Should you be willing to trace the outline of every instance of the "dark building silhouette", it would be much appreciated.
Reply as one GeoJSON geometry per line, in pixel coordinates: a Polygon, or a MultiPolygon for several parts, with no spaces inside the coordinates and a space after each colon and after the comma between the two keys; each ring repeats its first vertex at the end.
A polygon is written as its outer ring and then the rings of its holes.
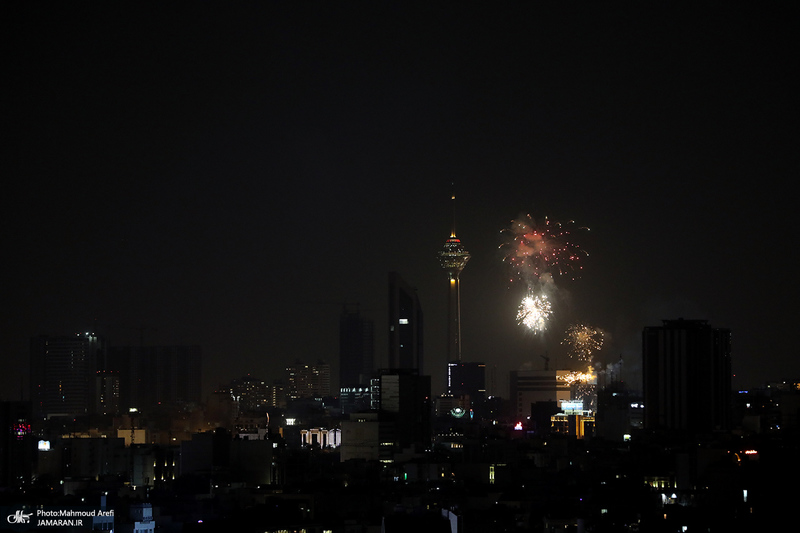
{"type": "Polygon", "coordinates": [[[421,374],[423,370],[423,316],[416,289],[407,284],[396,272],[390,272],[389,277],[389,329],[388,333],[389,345],[389,368],[394,369],[416,369],[421,374]]]}
{"type": "Polygon", "coordinates": [[[599,391],[597,396],[598,404],[595,417],[596,421],[595,435],[611,441],[622,441],[635,430],[641,429],[642,421],[643,402],[640,396],[635,395],[621,384],[616,383],[611,386],[606,387],[599,391]]]}
{"type": "Polygon", "coordinates": [[[662,326],[644,328],[643,336],[644,425],[646,429],[653,429],[677,431],[691,435],[729,428],[731,408],[731,335],[729,330],[712,328],[706,320],[679,320],[664,320],[662,326]]]}
{"type": "Polygon", "coordinates": [[[260,379],[248,375],[239,378],[232,379],[222,390],[229,391],[232,398],[236,399],[239,403],[239,411],[244,413],[253,412],[262,412],[269,408],[286,406],[285,389],[282,380],[274,380],[270,383],[260,379]]]}
{"type": "Polygon", "coordinates": [[[359,311],[350,311],[344,308],[340,320],[339,352],[340,356],[339,387],[350,387],[368,384],[374,370],[374,322],[369,319],[362,317],[359,311]]]}
{"type": "Polygon", "coordinates": [[[101,415],[117,414],[120,410],[119,373],[111,370],[97,370],[94,379],[94,412],[101,415]]]}
{"type": "Polygon", "coordinates": [[[452,361],[448,363],[448,378],[447,393],[455,397],[468,395],[473,405],[482,403],[485,398],[485,363],[473,362],[452,361]]]}
{"type": "Polygon", "coordinates": [[[31,339],[30,354],[30,398],[33,405],[33,413],[37,418],[58,414],[71,416],[93,414],[96,404],[96,372],[103,363],[106,348],[104,339],[88,332],[66,336],[53,336],[41,335],[31,339]]]}
{"type": "Polygon", "coordinates": [[[380,401],[379,399],[380,447],[381,459],[391,459],[395,453],[407,449],[424,450],[430,446],[432,430],[431,421],[431,376],[423,376],[413,369],[395,370],[389,369],[380,371],[379,381],[380,401]]]}
{"type": "Polygon", "coordinates": [[[31,404],[27,402],[0,402],[0,487],[7,488],[23,486],[31,481],[35,449],[34,437],[31,427],[31,404]]]}
{"type": "Polygon", "coordinates": [[[523,420],[530,415],[534,404],[544,402],[549,405],[553,403],[558,406],[565,401],[569,401],[571,397],[571,388],[563,378],[571,372],[564,370],[518,370],[509,372],[509,382],[511,417],[517,421],[523,420]]]}
{"type": "Polygon", "coordinates": [[[202,361],[200,346],[153,346],[151,347],[111,347],[108,351],[108,364],[111,370],[119,373],[120,405],[123,411],[133,408],[146,409],[161,404],[201,403],[202,399],[201,389],[202,361]]]}

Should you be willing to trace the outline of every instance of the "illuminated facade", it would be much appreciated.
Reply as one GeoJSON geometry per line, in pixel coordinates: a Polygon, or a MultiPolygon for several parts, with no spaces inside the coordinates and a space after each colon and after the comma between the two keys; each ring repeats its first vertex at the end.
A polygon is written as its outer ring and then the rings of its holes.
{"type": "Polygon", "coordinates": [[[303,429],[300,431],[301,441],[303,446],[318,446],[321,448],[338,448],[341,443],[341,429],[312,428],[310,429],[303,429]]]}
{"type": "Polygon", "coordinates": [[[340,406],[343,414],[366,411],[377,407],[379,394],[372,385],[359,385],[361,386],[341,387],[339,396],[340,406]]]}
{"type": "Polygon", "coordinates": [[[457,418],[460,418],[466,414],[470,408],[469,404],[466,403],[466,399],[462,396],[457,397],[449,394],[442,394],[444,395],[437,396],[434,401],[434,413],[436,417],[449,416],[453,416],[457,418]],[[465,413],[461,416],[456,416],[460,413],[465,413]]]}
{"type": "Polygon", "coordinates": [[[272,407],[286,407],[284,388],[282,382],[274,382],[270,384],[260,379],[248,375],[241,378],[233,379],[227,387],[233,399],[239,403],[239,410],[242,412],[262,412],[266,409],[272,407]]]}
{"type": "Polygon", "coordinates": [[[559,413],[551,417],[552,433],[568,435],[579,439],[583,439],[594,435],[595,420],[593,416],[584,414],[573,414],[559,413]]]}
{"type": "Polygon", "coordinates": [[[297,361],[294,364],[287,366],[285,370],[287,394],[288,400],[321,398],[331,396],[331,372],[329,364],[322,361],[310,365],[297,361]]]}

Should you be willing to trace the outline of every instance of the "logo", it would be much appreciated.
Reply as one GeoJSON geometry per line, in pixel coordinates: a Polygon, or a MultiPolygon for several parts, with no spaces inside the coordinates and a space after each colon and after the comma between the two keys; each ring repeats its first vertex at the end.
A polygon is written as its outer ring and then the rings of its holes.
{"type": "Polygon", "coordinates": [[[26,524],[30,523],[31,517],[33,513],[25,513],[21,510],[17,510],[14,514],[8,515],[7,520],[10,524],[26,524]]]}

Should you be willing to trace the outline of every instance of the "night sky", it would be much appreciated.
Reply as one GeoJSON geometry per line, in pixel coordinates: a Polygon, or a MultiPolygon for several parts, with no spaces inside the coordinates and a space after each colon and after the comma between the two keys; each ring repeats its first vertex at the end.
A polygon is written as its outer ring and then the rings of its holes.
{"type": "Polygon", "coordinates": [[[203,349],[205,393],[235,377],[279,378],[286,362],[327,360],[338,370],[338,322],[343,304],[358,304],[363,315],[375,319],[377,367],[386,365],[387,277],[394,270],[417,289],[425,317],[425,372],[432,374],[435,393],[445,385],[447,282],[436,258],[452,226],[451,192],[456,194],[456,231],[472,257],[462,275],[463,357],[497,367],[488,391],[506,396],[508,372],[527,362],[541,369],[545,352],[558,366],[571,365],[560,342],[569,323],[586,322],[607,332],[599,365],[624,359],[624,378],[639,389],[641,330],[672,318],[703,319],[732,331],[734,386],[741,388],[800,376],[797,339],[797,144],[795,42],[786,12],[745,3],[702,11],[693,6],[571,5],[557,9],[511,3],[323,2],[163,6],[72,3],[2,6],[4,56],[2,243],[5,271],[1,297],[2,400],[27,397],[29,337],[94,330],[116,345],[197,343],[203,349]],[[579,242],[588,255],[580,279],[557,278],[553,318],[546,333],[534,336],[515,323],[516,307],[526,287],[510,282],[499,244],[511,220],[524,214],[591,227],[579,242]]]}

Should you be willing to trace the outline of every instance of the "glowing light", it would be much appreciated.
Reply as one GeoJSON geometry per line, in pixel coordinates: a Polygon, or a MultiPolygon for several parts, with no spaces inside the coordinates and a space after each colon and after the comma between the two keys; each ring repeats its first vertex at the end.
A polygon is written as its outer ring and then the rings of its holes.
{"type": "Polygon", "coordinates": [[[565,375],[558,375],[557,379],[571,385],[582,383],[583,384],[591,384],[596,382],[596,376],[590,367],[589,372],[579,372],[575,371],[565,375]]]}
{"type": "Polygon", "coordinates": [[[447,271],[452,279],[457,278],[471,257],[462,244],[460,240],[453,234],[445,243],[443,249],[439,252],[439,256],[441,267],[447,271]]]}
{"type": "Polygon", "coordinates": [[[581,401],[585,405],[587,410],[595,410],[596,399],[595,390],[597,381],[597,377],[593,369],[590,365],[586,372],[577,371],[573,371],[566,374],[557,375],[557,379],[567,384],[571,390],[571,395],[574,401],[581,401]]]}
{"type": "Polygon", "coordinates": [[[579,260],[589,255],[572,240],[572,235],[577,231],[589,231],[584,227],[576,227],[573,220],[567,223],[551,222],[546,216],[543,224],[537,223],[529,214],[520,219],[512,221],[511,227],[503,231],[506,236],[506,242],[500,246],[506,251],[504,260],[512,266],[518,278],[528,281],[541,278],[545,274],[569,276],[575,279],[583,267],[579,260]]]}
{"type": "Polygon", "coordinates": [[[515,426],[514,425],[514,430],[520,431],[524,429],[523,428],[522,422],[517,422],[515,426]]]}
{"type": "Polygon", "coordinates": [[[569,327],[566,333],[566,337],[561,344],[566,344],[569,348],[568,354],[572,357],[584,361],[590,361],[594,352],[598,351],[602,348],[604,340],[604,334],[601,329],[582,324],[574,324],[569,327]]]}
{"type": "Polygon", "coordinates": [[[517,320],[519,324],[526,327],[535,333],[545,330],[548,319],[551,313],[551,305],[546,296],[535,296],[529,295],[524,298],[521,303],[517,315],[517,320]]]}
{"type": "Polygon", "coordinates": [[[11,434],[14,435],[17,440],[21,440],[27,435],[32,433],[31,425],[19,422],[12,425],[11,430],[11,434]]]}

